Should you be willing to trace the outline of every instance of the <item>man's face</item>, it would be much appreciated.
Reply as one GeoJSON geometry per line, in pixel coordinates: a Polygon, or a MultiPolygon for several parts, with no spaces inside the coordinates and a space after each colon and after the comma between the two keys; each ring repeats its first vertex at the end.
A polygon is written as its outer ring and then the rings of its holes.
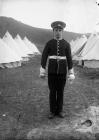
{"type": "Polygon", "coordinates": [[[54,38],[58,39],[62,39],[63,35],[63,29],[59,28],[54,28],[53,33],[54,34],[54,38]]]}

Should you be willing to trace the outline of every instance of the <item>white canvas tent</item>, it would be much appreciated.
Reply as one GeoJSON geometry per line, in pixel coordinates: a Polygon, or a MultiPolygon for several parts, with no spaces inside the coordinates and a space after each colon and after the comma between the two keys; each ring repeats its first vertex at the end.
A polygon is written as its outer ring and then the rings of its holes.
{"type": "Polygon", "coordinates": [[[85,56],[84,55],[82,59],[85,60],[94,60],[92,59],[97,60],[99,60],[99,37],[94,45],[85,56]]]}
{"type": "Polygon", "coordinates": [[[76,52],[74,56],[72,56],[73,61],[74,60],[78,60],[77,61],[82,58],[79,58],[80,53],[82,52],[86,44],[86,42],[82,45],[83,46],[79,48],[76,52]]]}
{"type": "Polygon", "coordinates": [[[99,37],[95,44],[89,52],[82,58],[84,61],[84,66],[92,68],[99,68],[99,37]]]}
{"type": "Polygon", "coordinates": [[[74,46],[75,41],[73,40],[71,40],[70,43],[71,49],[72,47],[73,46],[74,46]]]}
{"type": "Polygon", "coordinates": [[[85,60],[82,62],[84,62],[83,66],[84,64],[84,67],[91,68],[99,68],[99,60],[85,60]]]}
{"type": "Polygon", "coordinates": [[[75,47],[79,40],[79,38],[75,39],[77,40],[72,40],[70,43],[71,49],[72,55],[73,53],[73,49],[74,51],[75,47]]]}
{"type": "Polygon", "coordinates": [[[14,52],[16,51],[13,51],[10,47],[5,44],[1,38],[0,39],[0,67],[3,68],[8,67],[6,68],[11,68],[21,66],[21,58],[14,52]]]}
{"type": "Polygon", "coordinates": [[[79,52],[80,54],[81,49],[82,51],[83,45],[87,42],[87,38],[84,34],[81,38],[78,39],[80,40],[77,40],[75,45],[74,46],[72,50],[72,55],[73,57],[77,55],[79,52]]]}
{"type": "Polygon", "coordinates": [[[26,54],[22,51],[20,46],[16,43],[9,32],[7,31],[4,36],[3,39],[4,42],[13,50],[18,54],[19,57],[20,55],[21,60],[24,61],[28,61],[29,60],[26,54]]]}
{"type": "Polygon", "coordinates": [[[94,68],[99,68],[99,36],[96,34],[92,34],[89,38],[89,39],[87,43],[82,51],[82,52],[79,56],[79,64],[81,64],[82,59],[84,61],[84,65],[85,67],[94,68]]]}
{"type": "Polygon", "coordinates": [[[41,54],[37,47],[29,40],[28,39],[26,36],[23,40],[24,42],[32,52],[34,54],[39,54],[40,55],[41,54]]]}
{"type": "Polygon", "coordinates": [[[80,57],[84,57],[92,48],[92,46],[93,48],[98,38],[98,35],[96,33],[92,33],[88,39],[86,44],[84,48],[80,54],[78,54],[82,56],[80,57]]]}
{"type": "Polygon", "coordinates": [[[31,54],[31,52],[25,44],[19,35],[17,33],[17,35],[14,39],[16,42],[20,47],[23,52],[29,57],[28,53],[29,54],[31,54]]]}

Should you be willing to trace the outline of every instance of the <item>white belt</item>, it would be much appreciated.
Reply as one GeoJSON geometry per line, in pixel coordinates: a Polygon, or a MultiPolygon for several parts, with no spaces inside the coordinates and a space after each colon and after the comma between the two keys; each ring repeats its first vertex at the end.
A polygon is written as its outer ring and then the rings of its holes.
{"type": "Polygon", "coordinates": [[[49,59],[57,59],[62,60],[66,60],[66,56],[49,56],[49,59]]]}

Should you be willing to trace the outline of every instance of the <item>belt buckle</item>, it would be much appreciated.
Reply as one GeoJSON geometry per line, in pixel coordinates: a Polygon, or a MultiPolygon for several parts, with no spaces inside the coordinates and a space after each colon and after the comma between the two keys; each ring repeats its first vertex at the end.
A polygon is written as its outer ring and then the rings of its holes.
{"type": "Polygon", "coordinates": [[[60,59],[58,55],[57,57],[57,61],[58,63],[60,59]]]}

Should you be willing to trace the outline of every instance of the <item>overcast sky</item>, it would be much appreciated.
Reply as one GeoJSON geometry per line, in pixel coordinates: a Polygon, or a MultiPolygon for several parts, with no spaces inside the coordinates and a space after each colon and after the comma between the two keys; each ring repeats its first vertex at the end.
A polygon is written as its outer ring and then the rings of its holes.
{"type": "Polygon", "coordinates": [[[15,18],[15,19],[32,26],[42,28],[46,28],[51,29],[50,25],[51,23],[52,22],[56,20],[61,20],[67,23],[67,27],[65,30],[74,32],[78,32],[82,33],[91,32],[95,30],[99,30],[99,25],[96,26],[97,23],[99,23],[99,6],[97,6],[96,1],[97,0],[0,0],[0,16],[5,16],[15,18]]]}

